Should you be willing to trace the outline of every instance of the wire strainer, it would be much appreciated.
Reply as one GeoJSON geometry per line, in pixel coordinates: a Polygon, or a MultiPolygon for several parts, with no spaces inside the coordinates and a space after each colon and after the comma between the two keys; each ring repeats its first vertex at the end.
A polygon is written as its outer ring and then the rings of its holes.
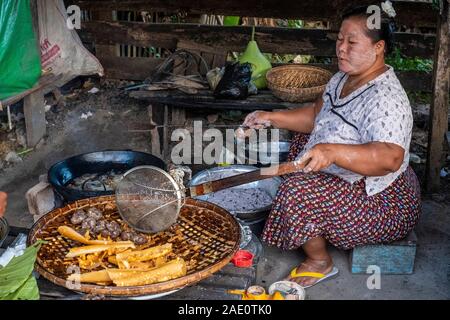
{"type": "Polygon", "coordinates": [[[135,229],[141,232],[148,233],[155,233],[165,230],[176,222],[181,208],[184,204],[184,193],[182,189],[168,173],[161,169],[153,166],[138,166],[126,172],[118,184],[115,191],[117,207],[122,219],[135,229]]]}
{"type": "Polygon", "coordinates": [[[298,171],[304,168],[305,163],[299,160],[283,163],[278,165],[244,173],[229,177],[222,178],[213,181],[209,181],[187,188],[180,186],[170,174],[159,168],[152,166],[143,166],[137,167],[125,173],[123,178],[118,184],[116,190],[116,201],[119,213],[124,220],[132,227],[137,230],[146,233],[154,233],[165,230],[176,222],[181,208],[184,204],[186,197],[195,197],[255,181],[262,180],[272,177],[287,174],[298,171]]]}

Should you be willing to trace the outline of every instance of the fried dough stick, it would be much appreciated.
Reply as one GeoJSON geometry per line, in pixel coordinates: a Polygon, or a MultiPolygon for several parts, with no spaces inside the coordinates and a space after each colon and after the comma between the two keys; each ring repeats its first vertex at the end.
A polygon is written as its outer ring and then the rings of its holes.
{"type": "Polygon", "coordinates": [[[77,241],[81,243],[89,245],[102,244],[108,244],[113,242],[109,240],[89,240],[72,228],[67,226],[59,226],[57,230],[61,235],[69,239],[77,241]]]}
{"type": "Polygon", "coordinates": [[[116,250],[121,249],[135,248],[135,245],[130,241],[125,241],[121,242],[117,242],[109,244],[93,245],[91,245],[80,247],[71,248],[66,256],[66,258],[71,258],[87,254],[90,254],[105,251],[112,250],[112,251],[116,250]]]}
{"type": "Polygon", "coordinates": [[[117,254],[116,257],[117,262],[120,266],[120,262],[125,260],[129,262],[140,261],[146,261],[154,259],[165,256],[172,252],[172,246],[171,242],[166,244],[157,246],[149,248],[144,250],[132,251],[128,251],[117,254]]]}
{"type": "MultiPolygon", "coordinates": [[[[78,273],[72,274],[66,280],[73,281],[84,283],[109,283],[113,282],[109,275],[108,270],[108,269],[103,269],[105,270],[95,271],[79,274],[78,273]]],[[[124,278],[132,274],[144,271],[149,271],[147,270],[120,270],[124,272],[121,274],[124,278]]],[[[111,270],[116,270],[114,269],[109,269],[111,270]]]]}
{"type": "Polygon", "coordinates": [[[166,281],[181,277],[187,274],[187,269],[186,264],[184,260],[180,258],[176,258],[159,267],[147,271],[137,272],[129,271],[125,271],[121,269],[107,269],[108,274],[113,283],[119,286],[134,286],[147,285],[166,281]]]}

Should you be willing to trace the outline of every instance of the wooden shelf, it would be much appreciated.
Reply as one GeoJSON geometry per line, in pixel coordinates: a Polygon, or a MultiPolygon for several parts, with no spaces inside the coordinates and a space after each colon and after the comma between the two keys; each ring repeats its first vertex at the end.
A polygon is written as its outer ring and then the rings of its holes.
{"type": "Polygon", "coordinates": [[[268,90],[262,90],[256,95],[250,96],[244,100],[238,100],[216,99],[213,95],[211,90],[203,90],[194,95],[190,95],[176,90],[170,90],[152,91],[141,90],[130,92],[130,97],[149,101],[151,103],[158,103],[177,107],[188,108],[226,109],[237,110],[244,110],[248,111],[255,110],[292,109],[305,105],[301,103],[293,103],[285,102],[277,98],[268,90]]]}

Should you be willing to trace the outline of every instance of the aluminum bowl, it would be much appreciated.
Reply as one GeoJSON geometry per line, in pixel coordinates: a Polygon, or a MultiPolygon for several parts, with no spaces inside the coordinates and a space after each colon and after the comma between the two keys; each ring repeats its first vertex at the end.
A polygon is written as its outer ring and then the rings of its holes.
{"type": "MultiPolygon", "coordinates": [[[[231,166],[217,167],[201,171],[194,175],[188,186],[197,185],[209,181],[220,179],[238,174],[250,172],[258,169],[257,167],[245,165],[229,165],[231,166]]],[[[272,177],[264,180],[256,181],[235,187],[237,189],[244,189],[259,188],[264,190],[271,196],[272,200],[275,198],[278,188],[282,181],[281,177],[272,177]]],[[[232,211],[227,209],[226,206],[221,206],[226,210],[238,218],[245,221],[257,221],[266,218],[271,208],[271,205],[247,211],[232,211]]],[[[208,201],[208,195],[202,195],[204,196],[194,197],[200,200],[208,201]]]]}
{"type": "Polygon", "coordinates": [[[9,227],[8,223],[6,219],[2,217],[1,219],[0,217],[0,246],[2,245],[4,241],[7,237],[9,232],[9,227]]]}
{"type": "Polygon", "coordinates": [[[267,166],[271,165],[270,161],[273,159],[276,163],[281,163],[286,162],[288,157],[291,143],[290,141],[280,141],[276,142],[259,142],[255,144],[249,144],[251,143],[245,145],[245,152],[246,160],[249,161],[251,155],[252,156],[252,160],[257,162],[257,166],[267,166]],[[260,151],[266,152],[266,158],[260,158],[260,151]]]}

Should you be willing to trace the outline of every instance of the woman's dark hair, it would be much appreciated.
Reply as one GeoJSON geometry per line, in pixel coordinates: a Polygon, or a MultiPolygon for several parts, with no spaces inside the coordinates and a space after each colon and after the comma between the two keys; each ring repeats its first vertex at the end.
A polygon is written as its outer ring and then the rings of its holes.
{"type": "MultiPolygon", "coordinates": [[[[381,13],[381,18],[380,29],[376,28],[372,29],[366,28],[366,32],[367,36],[371,38],[374,43],[384,39],[386,45],[385,46],[386,50],[385,53],[388,54],[393,51],[393,34],[396,29],[396,25],[394,20],[386,15],[380,7],[381,13]]],[[[342,15],[342,21],[352,17],[356,17],[369,18],[373,13],[367,13],[367,6],[358,6],[347,9],[342,15]]]]}

